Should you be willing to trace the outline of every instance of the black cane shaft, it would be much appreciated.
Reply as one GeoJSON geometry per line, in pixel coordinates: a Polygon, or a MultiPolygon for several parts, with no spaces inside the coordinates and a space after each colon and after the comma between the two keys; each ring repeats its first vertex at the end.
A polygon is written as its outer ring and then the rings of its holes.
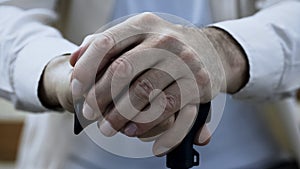
{"type": "Polygon", "coordinates": [[[173,150],[169,153],[168,152],[167,157],[166,164],[167,162],[167,167],[173,169],[188,169],[194,166],[198,166],[199,164],[199,154],[193,147],[194,140],[198,130],[205,124],[208,115],[210,110],[210,102],[208,103],[199,105],[199,109],[198,114],[193,126],[189,132],[180,144],[173,150]]]}

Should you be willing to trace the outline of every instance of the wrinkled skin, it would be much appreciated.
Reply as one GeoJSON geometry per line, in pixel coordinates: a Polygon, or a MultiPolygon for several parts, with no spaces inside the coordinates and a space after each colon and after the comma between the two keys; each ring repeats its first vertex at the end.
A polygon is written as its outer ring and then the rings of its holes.
{"type": "MultiPolygon", "coordinates": [[[[138,137],[144,140],[155,140],[153,150],[155,155],[162,155],[170,150],[182,140],[192,125],[197,113],[197,104],[211,101],[218,93],[223,92],[233,93],[239,90],[247,80],[247,66],[243,53],[238,45],[224,32],[213,28],[199,29],[172,24],[151,13],[144,13],[135,16],[101,33],[93,35],[79,50],[72,54],[70,62],[74,69],[72,75],[72,87],[73,97],[78,98],[85,96],[83,112],[84,117],[90,120],[98,120],[100,131],[107,136],[112,136],[119,131],[130,137],[138,137]]],[[[210,134],[206,125],[198,133],[195,143],[201,145],[208,143],[210,134]]]]}

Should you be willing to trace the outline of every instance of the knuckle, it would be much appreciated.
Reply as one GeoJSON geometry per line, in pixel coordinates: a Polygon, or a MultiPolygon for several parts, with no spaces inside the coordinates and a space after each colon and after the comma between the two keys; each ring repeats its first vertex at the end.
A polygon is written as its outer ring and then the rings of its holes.
{"type": "Polygon", "coordinates": [[[81,45],[80,44],[81,47],[91,43],[97,35],[95,34],[91,34],[87,36],[86,36],[83,41],[81,45]]]}
{"type": "Polygon", "coordinates": [[[103,34],[103,38],[102,42],[103,46],[108,48],[112,48],[115,40],[114,41],[114,36],[110,33],[106,33],[108,34],[103,34]]]}
{"type": "Polygon", "coordinates": [[[109,69],[110,70],[108,70],[111,75],[116,75],[118,77],[125,77],[123,78],[131,76],[133,69],[133,67],[130,61],[125,57],[121,57],[114,61],[109,69]]]}
{"type": "Polygon", "coordinates": [[[138,17],[140,20],[145,21],[151,23],[157,22],[156,21],[160,18],[158,16],[150,12],[144,12],[140,14],[139,13],[138,17]]]}
{"type": "Polygon", "coordinates": [[[138,28],[142,28],[144,30],[150,30],[154,28],[159,22],[162,19],[156,15],[150,12],[146,12],[139,14],[133,17],[129,20],[132,26],[134,25],[134,26],[138,28]]]}
{"type": "Polygon", "coordinates": [[[160,105],[163,108],[165,108],[165,112],[167,112],[163,114],[167,116],[168,116],[168,114],[172,112],[176,109],[178,102],[178,100],[172,95],[171,94],[167,94],[164,98],[163,96],[162,102],[161,100],[160,105]]]}
{"type": "Polygon", "coordinates": [[[203,88],[208,86],[209,84],[210,86],[210,80],[208,72],[203,69],[202,69],[198,71],[195,76],[196,76],[196,80],[199,87],[203,88]]]}
{"type": "Polygon", "coordinates": [[[108,49],[112,48],[114,43],[113,35],[111,33],[107,32],[102,34],[100,34],[102,35],[94,39],[92,43],[91,42],[91,46],[96,50],[99,50],[108,49]]]}
{"type": "Polygon", "coordinates": [[[191,49],[187,47],[180,53],[180,55],[181,59],[185,62],[187,63],[192,62],[194,61],[196,57],[196,53],[191,49]]]}
{"type": "Polygon", "coordinates": [[[177,43],[178,41],[175,36],[175,35],[168,33],[170,34],[167,34],[159,35],[157,39],[157,43],[156,46],[163,46],[177,43]]]}
{"type": "Polygon", "coordinates": [[[142,80],[138,80],[132,92],[133,92],[133,95],[139,99],[144,100],[148,100],[149,98],[150,93],[152,92],[154,88],[153,89],[153,85],[151,81],[147,79],[140,79],[142,80]]]}
{"type": "Polygon", "coordinates": [[[153,92],[154,87],[153,89],[153,85],[151,81],[145,78],[146,79],[139,80],[137,85],[139,86],[149,95],[152,90],[153,92]]]}

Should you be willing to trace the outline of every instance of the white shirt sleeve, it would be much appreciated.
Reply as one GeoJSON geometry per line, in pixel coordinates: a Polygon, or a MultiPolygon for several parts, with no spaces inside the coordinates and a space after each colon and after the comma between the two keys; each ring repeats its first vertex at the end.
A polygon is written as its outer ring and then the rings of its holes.
{"type": "Polygon", "coordinates": [[[0,78],[0,96],[12,101],[17,108],[25,110],[37,112],[47,110],[42,105],[38,97],[38,87],[40,78],[45,67],[49,61],[55,57],[65,53],[73,52],[77,47],[77,46],[64,39],[57,30],[47,25],[48,21],[55,20],[55,13],[51,10],[44,8],[37,8],[24,10],[16,7],[3,5],[0,0],[0,78]]]}
{"type": "Polygon", "coordinates": [[[300,88],[300,1],[284,1],[262,10],[253,16],[237,20],[228,21],[217,23],[213,25],[226,31],[233,36],[245,51],[249,64],[249,69],[250,79],[244,88],[234,95],[235,98],[244,99],[272,99],[281,97],[288,93],[300,88]]]}

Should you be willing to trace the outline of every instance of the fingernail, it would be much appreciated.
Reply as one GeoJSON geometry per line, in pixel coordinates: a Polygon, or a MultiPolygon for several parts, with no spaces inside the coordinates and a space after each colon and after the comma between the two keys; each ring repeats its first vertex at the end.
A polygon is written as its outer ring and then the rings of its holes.
{"type": "Polygon", "coordinates": [[[110,137],[116,134],[116,131],[111,125],[108,121],[104,120],[104,121],[100,126],[100,130],[102,134],[108,137],[110,137]]]}
{"type": "Polygon", "coordinates": [[[86,103],[85,102],[83,109],[83,114],[86,119],[91,120],[95,120],[96,119],[96,115],[91,107],[86,103]]]}
{"type": "Polygon", "coordinates": [[[167,153],[165,152],[167,152],[171,149],[163,146],[160,146],[158,147],[157,148],[154,152],[155,155],[157,156],[161,156],[165,154],[167,153]]]}
{"type": "Polygon", "coordinates": [[[202,130],[198,139],[198,142],[201,144],[205,143],[211,136],[211,134],[207,126],[205,125],[204,125],[202,130]]]}
{"type": "Polygon", "coordinates": [[[126,135],[132,137],[136,135],[137,128],[136,124],[132,123],[130,123],[125,129],[124,131],[126,135]]]}
{"type": "Polygon", "coordinates": [[[82,83],[78,80],[77,79],[73,79],[72,82],[72,93],[73,97],[81,97],[81,96],[83,93],[83,87],[82,83]]]}

